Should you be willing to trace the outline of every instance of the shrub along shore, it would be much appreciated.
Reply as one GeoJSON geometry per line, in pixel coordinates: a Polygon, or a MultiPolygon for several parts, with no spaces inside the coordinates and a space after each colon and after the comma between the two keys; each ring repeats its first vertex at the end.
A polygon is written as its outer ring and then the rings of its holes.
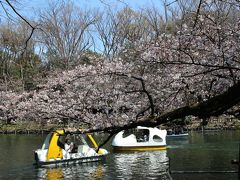
{"type": "MultiPolygon", "coordinates": [[[[45,134],[49,133],[52,129],[63,128],[68,126],[61,124],[46,123],[28,122],[24,121],[26,122],[16,123],[7,124],[5,123],[0,123],[0,134],[45,134]]],[[[214,130],[240,130],[240,119],[232,118],[234,119],[224,118],[213,118],[209,120],[208,119],[208,124],[204,126],[202,126],[199,120],[192,120],[189,124],[184,126],[184,128],[190,131],[198,131],[207,130],[205,131],[214,130]]],[[[163,128],[168,128],[168,126],[163,126],[163,128]]]]}
{"type": "Polygon", "coordinates": [[[45,134],[49,133],[52,129],[59,128],[63,128],[63,126],[62,125],[54,124],[39,124],[35,122],[22,122],[20,123],[12,123],[10,124],[0,123],[0,134],[45,134]]]}

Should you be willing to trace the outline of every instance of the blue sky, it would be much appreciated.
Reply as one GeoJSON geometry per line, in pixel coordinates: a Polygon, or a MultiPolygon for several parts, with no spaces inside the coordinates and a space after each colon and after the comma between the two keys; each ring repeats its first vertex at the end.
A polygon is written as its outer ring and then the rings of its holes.
{"type": "MultiPolygon", "coordinates": [[[[126,5],[126,4],[130,7],[134,9],[139,9],[148,7],[155,6],[162,10],[162,1],[160,0],[74,0],[75,3],[82,8],[87,8],[87,9],[91,8],[95,8],[97,9],[106,7],[107,6],[100,2],[102,1],[105,2],[107,4],[112,8],[122,7],[126,5]]],[[[50,0],[22,0],[18,6],[18,10],[25,16],[30,16],[34,17],[34,14],[38,12],[41,9],[43,9],[47,7],[48,1],[52,1],[50,0]]],[[[170,1],[172,0],[168,0],[170,1]]]]}
{"type": "MultiPolygon", "coordinates": [[[[75,4],[81,8],[86,9],[92,9],[90,8],[99,9],[106,9],[111,8],[111,10],[118,9],[127,5],[131,8],[140,10],[139,9],[156,6],[159,10],[159,11],[164,12],[163,10],[162,3],[163,5],[162,0],[73,0],[75,4]],[[108,6],[108,8],[105,7],[108,6]]],[[[13,3],[14,7],[16,7],[16,10],[25,18],[29,20],[30,19],[34,19],[38,17],[37,15],[39,11],[44,9],[48,7],[48,2],[51,2],[52,0],[19,0],[18,3],[13,3]]],[[[98,45],[99,50],[101,51],[101,43],[97,43],[98,45]]],[[[1,17],[1,15],[0,15],[0,19],[3,20],[2,22],[4,22],[4,18],[1,17]]],[[[13,13],[14,17],[15,16],[17,15],[13,13]]],[[[170,0],[168,1],[172,1],[174,0],[170,0]]],[[[1,13],[1,8],[0,11],[1,13]]]]}
{"type": "MultiPolygon", "coordinates": [[[[160,4],[161,6],[161,0],[74,0],[74,2],[80,6],[85,7],[100,7],[105,5],[100,1],[107,3],[105,4],[109,4],[111,6],[118,4],[118,5],[122,5],[126,4],[134,8],[145,7],[154,4],[159,6],[160,4]]],[[[28,4],[27,6],[30,8],[37,8],[46,6],[47,2],[52,0],[23,0],[21,1],[24,5],[28,4]]]]}

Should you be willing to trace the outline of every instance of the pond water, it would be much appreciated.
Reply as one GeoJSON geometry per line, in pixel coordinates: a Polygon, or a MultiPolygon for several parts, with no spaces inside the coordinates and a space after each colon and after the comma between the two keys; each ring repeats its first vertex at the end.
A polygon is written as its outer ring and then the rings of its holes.
{"type": "Polygon", "coordinates": [[[215,180],[224,179],[233,180],[237,179],[237,173],[219,173],[207,172],[210,171],[237,171],[237,166],[231,164],[231,160],[238,158],[240,138],[240,131],[222,131],[224,132],[199,133],[193,132],[186,138],[167,139],[168,147],[166,151],[139,152],[127,153],[116,153],[112,152],[110,144],[105,146],[111,153],[104,162],[82,164],[78,165],[63,166],[56,168],[35,168],[33,165],[34,161],[33,150],[40,148],[46,136],[36,135],[0,135],[0,179],[75,179],[159,179],[170,179],[166,170],[169,166],[168,163],[168,159],[170,159],[170,168],[172,171],[172,179],[192,179],[196,180],[201,179],[217,179],[215,180]],[[206,173],[189,173],[189,171],[203,171],[206,173]],[[183,171],[188,171],[188,173],[179,173],[183,171]]]}

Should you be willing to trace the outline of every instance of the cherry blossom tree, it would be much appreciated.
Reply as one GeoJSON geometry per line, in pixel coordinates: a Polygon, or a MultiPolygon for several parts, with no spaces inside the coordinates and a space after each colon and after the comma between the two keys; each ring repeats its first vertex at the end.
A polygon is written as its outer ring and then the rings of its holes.
{"type": "Polygon", "coordinates": [[[231,11],[236,8],[239,3],[234,1],[230,4],[225,2],[200,1],[195,12],[191,11],[178,18],[174,32],[166,32],[158,35],[158,39],[148,43],[144,43],[133,49],[126,49],[120,56],[115,58],[110,62],[102,57],[95,58],[90,64],[82,64],[71,70],[56,73],[51,75],[45,84],[39,84],[36,90],[19,94],[11,92],[1,93],[1,98],[5,99],[0,105],[0,114],[2,119],[29,120],[45,120],[67,122],[68,126],[72,123],[76,128],[83,127],[89,131],[102,131],[114,133],[122,129],[133,128],[139,125],[150,126],[156,126],[169,121],[191,115],[203,118],[220,115],[240,103],[239,58],[240,47],[239,43],[240,35],[240,18],[231,16],[226,10],[231,11]]]}

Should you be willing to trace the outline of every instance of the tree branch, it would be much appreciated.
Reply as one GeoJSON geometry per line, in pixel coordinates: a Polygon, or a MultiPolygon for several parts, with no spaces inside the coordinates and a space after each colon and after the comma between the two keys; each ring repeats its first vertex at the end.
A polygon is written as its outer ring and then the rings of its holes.
{"type": "Polygon", "coordinates": [[[122,126],[118,126],[96,129],[92,130],[88,130],[88,132],[100,132],[98,131],[110,132],[114,133],[123,130],[128,129],[135,128],[138,126],[143,126],[152,127],[172,121],[175,119],[182,118],[186,116],[192,115],[201,118],[207,118],[213,116],[217,116],[222,114],[227,110],[238,104],[240,101],[240,81],[239,81],[231,87],[226,91],[219,95],[213,97],[206,101],[199,103],[197,103],[191,106],[187,106],[176,109],[169,112],[166,112],[158,116],[153,118],[151,117],[141,120],[122,126]]]}
{"type": "Polygon", "coordinates": [[[196,17],[194,23],[193,28],[194,30],[197,24],[198,18],[200,11],[202,3],[202,0],[200,0],[199,3],[198,8],[196,13],[196,17]]]}
{"type": "Polygon", "coordinates": [[[21,18],[24,22],[28,24],[31,28],[32,29],[30,34],[25,43],[25,45],[24,49],[26,50],[28,43],[32,36],[34,31],[36,28],[37,27],[35,27],[31,24],[19,13],[17,11],[9,1],[10,0],[5,0],[6,2],[14,12],[15,14],[21,18]]]}
{"type": "Polygon", "coordinates": [[[106,138],[104,142],[99,145],[96,151],[97,152],[98,152],[100,148],[104,145],[111,139],[113,135],[117,133],[118,132],[114,133],[110,133],[108,137],[106,138]]]}
{"type": "Polygon", "coordinates": [[[33,29],[34,29],[36,28],[32,26],[22,15],[18,13],[11,3],[10,4],[9,0],[5,0],[6,2],[14,12],[14,13],[18,14],[16,15],[18,16],[25,22],[33,29]]]}

